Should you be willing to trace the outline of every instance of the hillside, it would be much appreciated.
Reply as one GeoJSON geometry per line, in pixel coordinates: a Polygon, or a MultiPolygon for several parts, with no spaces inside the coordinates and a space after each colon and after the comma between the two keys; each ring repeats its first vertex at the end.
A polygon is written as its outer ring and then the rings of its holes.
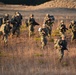
{"type": "Polygon", "coordinates": [[[40,5],[40,6],[45,7],[51,7],[56,8],[54,7],[65,8],[76,8],[76,0],[53,0],[51,1],[50,1],[40,5]]]}
{"type": "MultiPolygon", "coordinates": [[[[31,6],[27,6],[26,4],[24,5],[20,4],[20,6],[21,7],[17,6],[19,4],[15,5],[17,9],[18,7],[19,7],[19,10],[21,8],[22,10],[22,8],[27,9],[37,9],[50,8],[76,8],[76,0],[49,0],[51,1],[43,2],[39,5],[35,4],[37,5],[33,6],[33,3],[32,5],[33,2],[29,5],[31,6]]],[[[36,3],[38,3],[38,2],[38,0],[37,1],[37,2],[35,0],[34,2],[36,3]]],[[[2,8],[2,4],[1,2],[1,6],[2,8]]],[[[10,7],[9,5],[8,8],[10,7]]],[[[7,3],[8,3],[8,2],[7,1],[7,3]]],[[[11,6],[11,8],[12,8],[12,7],[11,6]]]]}

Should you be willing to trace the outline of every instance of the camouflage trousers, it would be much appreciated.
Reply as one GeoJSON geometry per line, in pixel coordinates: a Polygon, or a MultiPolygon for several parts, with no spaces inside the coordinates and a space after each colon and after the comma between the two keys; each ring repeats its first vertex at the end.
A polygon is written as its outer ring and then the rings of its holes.
{"type": "Polygon", "coordinates": [[[64,50],[58,49],[59,59],[60,63],[63,58],[64,54],[64,50]]]}
{"type": "Polygon", "coordinates": [[[71,42],[72,41],[75,39],[76,39],[76,31],[74,32],[72,32],[71,42]]]}
{"type": "Polygon", "coordinates": [[[15,35],[16,33],[17,37],[20,35],[20,27],[13,27],[12,32],[13,35],[15,35]]]}
{"type": "Polygon", "coordinates": [[[34,27],[31,25],[29,25],[29,38],[32,34],[33,36],[34,31],[34,27]]]}
{"type": "Polygon", "coordinates": [[[8,34],[4,34],[3,37],[3,38],[5,45],[7,44],[8,40],[8,34]]]}
{"type": "Polygon", "coordinates": [[[47,27],[48,31],[48,36],[51,36],[52,28],[53,27],[47,27]]]}
{"type": "Polygon", "coordinates": [[[43,50],[44,47],[47,43],[47,38],[45,36],[41,36],[41,45],[43,50]]]}

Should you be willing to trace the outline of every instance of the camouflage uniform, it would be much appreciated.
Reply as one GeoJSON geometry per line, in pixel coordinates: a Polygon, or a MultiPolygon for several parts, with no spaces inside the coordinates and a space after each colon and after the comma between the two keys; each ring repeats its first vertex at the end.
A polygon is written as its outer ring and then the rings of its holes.
{"type": "Polygon", "coordinates": [[[42,50],[47,43],[47,39],[46,36],[48,35],[48,31],[46,27],[44,25],[43,27],[39,29],[40,34],[41,38],[42,48],[42,50]]]}
{"type": "Polygon", "coordinates": [[[5,16],[3,18],[3,23],[2,21],[3,24],[6,23],[7,20],[9,20],[9,14],[5,14],[5,16]]]}
{"type": "Polygon", "coordinates": [[[35,15],[31,14],[29,19],[28,19],[29,31],[29,37],[33,34],[34,30],[34,23],[35,21],[34,16],[35,15]]]}
{"type": "Polygon", "coordinates": [[[65,27],[67,26],[65,25],[63,20],[61,20],[61,25],[60,23],[58,30],[59,28],[59,32],[61,37],[64,36],[65,36],[66,29],[67,30],[69,30],[65,27]]]}
{"type": "Polygon", "coordinates": [[[18,13],[19,17],[20,20],[18,21],[20,21],[19,24],[22,25],[22,18],[23,20],[21,13],[19,12],[15,12],[16,17],[18,13]]]}
{"type": "Polygon", "coordinates": [[[52,29],[53,23],[54,23],[50,17],[49,13],[48,15],[47,13],[46,16],[44,20],[44,24],[45,23],[48,30],[48,36],[51,36],[52,29]]]}
{"type": "Polygon", "coordinates": [[[2,31],[3,37],[3,38],[5,45],[7,45],[8,39],[8,35],[10,31],[10,27],[11,29],[10,25],[10,21],[8,19],[5,24],[2,25],[0,31],[2,31]]]}
{"type": "Polygon", "coordinates": [[[17,34],[17,38],[19,36],[20,32],[20,28],[22,20],[22,16],[21,18],[20,14],[17,14],[14,16],[13,17],[11,20],[11,22],[13,26],[12,30],[13,36],[16,32],[17,34]]]}
{"type": "Polygon", "coordinates": [[[55,46],[54,47],[58,50],[59,56],[59,62],[60,60],[60,63],[63,58],[64,54],[64,50],[68,50],[67,47],[67,41],[65,40],[65,36],[63,36],[62,39],[56,39],[55,42],[55,46]]]}
{"type": "Polygon", "coordinates": [[[75,38],[76,40],[76,22],[72,21],[69,27],[71,29],[72,35],[71,40],[72,42],[75,38]]]}

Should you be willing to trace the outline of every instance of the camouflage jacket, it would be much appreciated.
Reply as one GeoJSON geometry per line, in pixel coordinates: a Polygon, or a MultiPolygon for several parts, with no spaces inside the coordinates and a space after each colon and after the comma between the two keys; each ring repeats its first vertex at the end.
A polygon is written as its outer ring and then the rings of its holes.
{"type": "Polygon", "coordinates": [[[29,26],[30,25],[34,25],[35,21],[35,19],[33,18],[29,18],[28,21],[29,26]]]}
{"type": "Polygon", "coordinates": [[[9,20],[9,17],[5,16],[3,18],[3,23],[6,23],[7,20],[9,20]]]}
{"type": "Polygon", "coordinates": [[[48,26],[52,26],[53,24],[52,20],[51,19],[47,19],[45,22],[46,25],[48,26]]]}
{"type": "Polygon", "coordinates": [[[41,28],[40,32],[41,34],[41,36],[47,36],[48,35],[48,31],[47,28],[41,28]]]}
{"type": "Polygon", "coordinates": [[[54,48],[55,47],[57,49],[64,50],[68,50],[67,47],[67,42],[68,41],[64,40],[57,39],[55,42],[54,48]]]}
{"type": "Polygon", "coordinates": [[[63,33],[67,31],[65,30],[68,30],[68,27],[67,29],[65,24],[61,24],[59,27],[59,31],[63,33]]]}
{"type": "Polygon", "coordinates": [[[76,31],[76,24],[72,24],[68,27],[72,30],[72,32],[76,31]]]}

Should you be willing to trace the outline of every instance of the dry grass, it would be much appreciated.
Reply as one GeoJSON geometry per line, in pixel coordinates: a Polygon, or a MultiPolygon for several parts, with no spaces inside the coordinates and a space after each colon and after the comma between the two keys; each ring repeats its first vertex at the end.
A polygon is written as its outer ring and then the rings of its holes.
{"type": "MultiPolygon", "coordinates": [[[[65,23],[67,26],[68,28],[69,23],[72,19],[76,19],[76,17],[72,17],[72,15],[70,16],[62,16],[61,18],[61,15],[57,16],[56,14],[55,19],[56,17],[55,25],[53,27],[52,38],[48,38],[48,42],[44,50],[41,49],[40,36],[38,34],[38,30],[39,26],[35,27],[35,35],[30,38],[28,38],[28,27],[27,29],[25,25],[24,27],[24,23],[23,26],[21,28],[21,33],[20,37],[16,38],[16,37],[13,38],[9,37],[8,46],[9,47],[4,47],[4,45],[3,41],[0,41],[0,75],[76,75],[76,47],[75,45],[76,43],[70,43],[70,35],[71,37],[70,31],[67,31],[67,36],[68,46],[69,52],[65,51],[64,59],[63,59],[62,63],[59,63],[58,59],[58,55],[57,50],[54,49],[54,45],[53,40],[54,42],[54,37],[57,35],[59,35],[58,31],[56,29],[58,26],[61,19],[66,19],[65,23]],[[68,19],[70,20],[67,20],[68,19]]],[[[40,24],[42,25],[42,18],[45,16],[40,16],[41,13],[40,12],[37,16],[41,18],[37,19],[40,24]]],[[[26,14],[27,16],[27,13],[26,14]]]]}
{"type": "MultiPolygon", "coordinates": [[[[53,47],[54,43],[53,45],[53,37],[54,37],[53,35],[51,39],[49,38],[48,38],[49,40],[47,45],[43,51],[41,48],[40,38],[39,38],[37,30],[36,31],[34,36],[30,38],[28,38],[28,32],[26,27],[24,26],[22,26],[21,29],[22,32],[19,38],[14,37],[13,40],[10,36],[9,39],[8,47],[4,47],[3,42],[0,41],[1,42],[0,51],[0,75],[76,75],[76,49],[75,44],[71,43],[68,40],[68,46],[69,52],[65,51],[64,59],[63,59],[62,63],[59,63],[58,59],[58,55],[57,50],[56,51],[53,47]]],[[[53,33],[56,34],[58,33],[54,31],[53,33]]],[[[37,26],[36,30],[38,28],[37,26]]]]}

